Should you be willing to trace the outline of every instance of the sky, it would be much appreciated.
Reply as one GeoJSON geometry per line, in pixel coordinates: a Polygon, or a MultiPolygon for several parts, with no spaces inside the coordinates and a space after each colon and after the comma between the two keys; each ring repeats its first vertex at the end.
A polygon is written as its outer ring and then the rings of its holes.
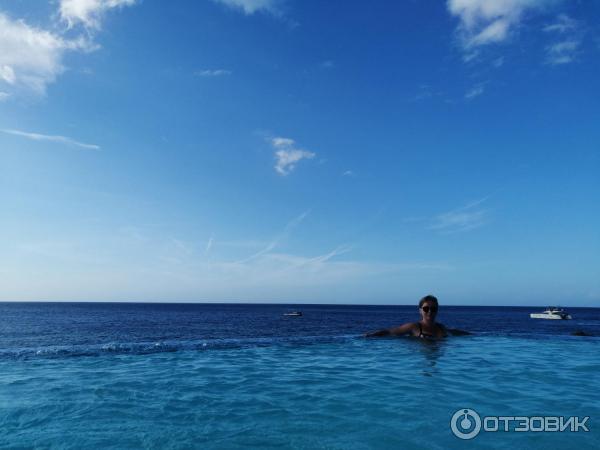
{"type": "Polygon", "coordinates": [[[600,3],[592,0],[450,0],[446,1],[282,0],[78,0],[26,1],[0,0],[0,301],[271,302],[413,304],[426,294],[436,294],[442,304],[600,306],[600,3]]]}

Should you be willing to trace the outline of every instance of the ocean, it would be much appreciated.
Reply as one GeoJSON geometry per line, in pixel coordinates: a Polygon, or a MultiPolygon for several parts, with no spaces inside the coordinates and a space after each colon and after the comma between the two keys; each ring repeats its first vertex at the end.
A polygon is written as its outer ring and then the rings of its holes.
{"type": "Polygon", "coordinates": [[[244,448],[348,449],[547,448],[600,448],[600,308],[569,308],[573,321],[530,320],[529,313],[543,310],[538,307],[462,307],[441,305],[438,320],[447,326],[469,330],[474,334],[433,342],[411,338],[363,338],[362,333],[419,319],[416,306],[285,305],[262,304],[0,303],[0,448],[91,448],[240,449],[244,448]],[[567,419],[573,416],[585,424],[576,431],[515,431],[525,423],[536,430],[544,417],[567,419]],[[476,413],[482,424],[473,439],[462,440],[452,432],[451,418],[471,418],[459,431],[465,434],[477,427],[476,413]],[[539,417],[535,419],[498,421],[497,417],[539,417]],[[282,316],[290,310],[302,310],[303,317],[282,316]],[[579,329],[594,336],[572,336],[579,329]]]}

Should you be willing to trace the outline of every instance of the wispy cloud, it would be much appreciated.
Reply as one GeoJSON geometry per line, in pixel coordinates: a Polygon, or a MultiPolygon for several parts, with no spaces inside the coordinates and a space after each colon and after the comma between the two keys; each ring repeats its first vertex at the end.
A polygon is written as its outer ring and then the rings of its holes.
{"type": "Polygon", "coordinates": [[[310,258],[304,261],[301,265],[314,264],[320,264],[324,263],[337,256],[345,254],[352,250],[352,246],[348,245],[340,245],[331,251],[322,255],[310,258]]]}
{"type": "Polygon", "coordinates": [[[6,92],[0,91],[0,102],[3,101],[7,100],[10,96],[10,94],[6,92]]]}
{"type": "Polygon", "coordinates": [[[353,171],[351,170],[347,170],[342,173],[343,176],[351,177],[355,175],[353,171]]]}
{"type": "Polygon", "coordinates": [[[218,265],[219,269],[234,277],[239,282],[243,283],[250,280],[253,285],[266,286],[271,289],[279,285],[284,285],[288,287],[306,285],[306,281],[310,280],[310,285],[315,286],[341,283],[344,285],[384,274],[404,273],[418,271],[441,271],[452,270],[452,266],[446,263],[430,262],[410,262],[382,263],[370,261],[361,261],[338,258],[349,253],[353,248],[349,245],[341,245],[328,252],[315,256],[307,256],[289,253],[271,252],[259,256],[251,261],[242,263],[222,263],[218,265]]]}
{"type": "Polygon", "coordinates": [[[214,239],[214,235],[211,235],[207,242],[204,254],[207,255],[208,255],[212,247],[214,239]]]}
{"type": "Polygon", "coordinates": [[[418,101],[426,99],[430,99],[434,95],[432,90],[430,86],[427,84],[421,84],[418,89],[420,90],[414,98],[414,100],[418,101]]]}
{"type": "MultiPolygon", "coordinates": [[[[134,234],[130,235],[129,228],[109,235],[33,242],[16,241],[11,248],[18,266],[0,267],[9,282],[3,289],[4,296],[25,300],[41,297],[55,299],[91,297],[100,300],[113,300],[124,297],[141,301],[158,297],[168,301],[197,300],[201,298],[213,301],[302,301],[360,300],[372,300],[374,296],[386,294],[387,286],[397,286],[397,276],[401,275],[411,279],[419,273],[440,273],[454,268],[444,261],[403,260],[400,256],[395,263],[353,259],[348,256],[352,249],[352,245],[338,245],[327,251],[314,254],[282,252],[279,248],[242,262],[207,257],[195,251],[189,243],[194,241],[149,233],[137,238],[137,228],[132,229],[134,234]],[[69,282],[65,282],[64,273],[79,274],[69,282]],[[31,264],[32,270],[22,270],[22,264],[31,264]],[[107,282],[113,287],[109,293],[105,289],[107,282]]],[[[287,224],[291,228],[301,220],[301,215],[287,224]]],[[[241,241],[255,244],[255,240],[241,241]]]]}
{"type": "Polygon", "coordinates": [[[549,32],[565,33],[575,31],[578,27],[578,22],[565,14],[558,14],[556,22],[548,25],[543,28],[544,31],[549,32]]]}
{"type": "Polygon", "coordinates": [[[475,50],[469,49],[464,52],[462,59],[465,63],[469,63],[469,62],[477,60],[480,54],[480,51],[476,49],[475,50]]]}
{"type": "Polygon", "coordinates": [[[215,77],[231,75],[232,71],[231,70],[221,69],[207,69],[203,70],[200,70],[195,72],[196,77],[197,76],[208,77],[215,77]]]}
{"type": "Polygon", "coordinates": [[[59,11],[61,19],[65,21],[70,28],[80,23],[88,29],[100,29],[102,19],[108,10],[127,6],[131,6],[135,4],[137,0],[60,0],[59,11]]]}
{"type": "MultiPolygon", "coordinates": [[[[459,19],[457,31],[464,53],[463,59],[467,62],[477,59],[481,53],[481,48],[491,44],[498,44],[508,40],[518,30],[526,16],[533,11],[547,10],[558,2],[551,0],[448,0],[447,5],[449,13],[459,19]]],[[[554,22],[546,25],[541,29],[547,33],[552,33],[560,35],[560,41],[546,46],[546,63],[552,65],[559,65],[573,62],[576,58],[581,43],[583,32],[579,22],[564,14],[559,14],[554,22]]],[[[503,64],[504,60],[497,57],[492,63],[495,67],[499,67],[503,64]]]]}
{"type": "Polygon", "coordinates": [[[459,19],[458,33],[462,46],[468,55],[477,55],[475,48],[487,45],[506,41],[521,24],[522,19],[526,12],[544,7],[551,4],[555,0],[447,0],[447,6],[449,13],[459,19]]]}
{"type": "Polygon", "coordinates": [[[161,261],[171,264],[181,265],[187,262],[194,254],[194,249],[192,245],[180,239],[173,237],[169,237],[162,247],[160,256],[158,256],[161,261]]]}
{"type": "Polygon", "coordinates": [[[172,237],[171,236],[170,240],[173,246],[180,252],[189,255],[193,253],[193,247],[189,244],[180,239],[172,237]]]}
{"type": "Polygon", "coordinates": [[[546,63],[552,65],[557,65],[566,64],[575,61],[581,43],[582,33],[579,22],[564,14],[560,14],[557,18],[556,22],[548,25],[544,27],[544,31],[558,36],[561,40],[546,47],[546,63]]]}
{"type": "Polygon", "coordinates": [[[443,92],[435,89],[429,84],[423,83],[418,86],[418,91],[413,100],[416,101],[421,101],[434,98],[439,98],[444,96],[443,92]]]}
{"type": "Polygon", "coordinates": [[[248,15],[258,12],[266,12],[274,14],[280,14],[280,8],[281,0],[213,0],[214,2],[221,3],[233,9],[236,9],[241,11],[248,15]]]}
{"type": "Polygon", "coordinates": [[[227,247],[245,249],[252,249],[264,247],[267,244],[263,241],[255,240],[221,240],[217,241],[213,240],[212,246],[217,245],[220,247],[227,247]]]}
{"type": "Polygon", "coordinates": [[[484,85],[482,84],[478,84],[465,93],[465,99],[467,100],[471,100],[483,94],[484,92],[484,85]]]}
{"type": "Polygon", "coordinates": [[[276,163],[274,167],[279,174],[285,176],[295,169],[297,163],[304,159],[311,159],[315,157],[316,153],[299,148],[294,140],[288,138],[278,137],[268,139],[275,151],[275,155],[276,163]]]}
{"type": "Polygon", "coordinates": [[[89,144],[80,142],[68,137],[57,135],[46,135],[42,134],[34,133],[11,129],[2,129],[1,132],[12,135],[23,137],[31,140],[40,141],[46,141],[74,146],[87,149],[95,150],[99,150],[100,146],[93,144],[89,144]]]}
{"type": "Polygon", "coordinates": [[[580,45],[580,41],[576,40],[567,40],[565,41],[559,42],[546,47],[547,55],[546,62],[551,65],[557,65],[566,64],[574,61],[576,57],[580,45]]]}
{"type": "Polygon", "coordinates": [[[469,231],[480,227],[489,222],[489,211],[480,207],[488,198],[488,196],[461,207],[438,215],[434,218],[433,223],[427,228],[446,234],[469,231]]]}
{"type": "Polygon", "coordinates": [[[505,61],[505,58],[503,57],[498,57],[492,61],[492,65],[496,68],[499,68],[503,66],[505,61]]]}
{"type": "Polygon", "coordinates": [[[250,256],[241,260],[237,261],[237,263],[242,264],[246,263],[255,259],[270,252],[274,249],[281,243],[288,238],[291,233],[306,217],[311,211],[305,211],[298,216],[293,219],[285,226],[284,230],[268,243],[264,248],[250,256]]]}

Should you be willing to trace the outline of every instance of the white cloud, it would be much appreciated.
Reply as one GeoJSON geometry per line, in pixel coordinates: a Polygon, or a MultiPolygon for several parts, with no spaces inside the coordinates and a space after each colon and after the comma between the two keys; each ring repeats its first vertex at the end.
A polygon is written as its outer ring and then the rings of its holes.
{"type": "Polygon", "coordinates": [[[524,14],[530,10],[537,9],[554,2],[556,0],[447,0],[448,11],[460,21],[458,29],[464,48],[472,53],[472,49],[479,46],[505,41],[520,24],[524,14]]]}
{"type": "Polygon", "coordinates": [[[549,32],[567,33],[576,30],[578,26],[578,22],[575,20],[564,14],[559,14],[555,23],[548,25],[544,27],[544,31],[549,32]]]}
{"type": "Polygon", "coordinates": [[[108,10],[133,5],[138,0],[60,0],[59,12],[62,19],[66,22],[70,28],[78,24],[82,24],[89,29],[100,29],[102,17],[108,10]]]}
{"type": "Polygon", "coordinates": [[[4,66],[0,66],[0,79],[4,80],[6,83],[10,84],[14,84],[16,80],[16,76],[15,75],[14,70],[12,67],[7,65],[2,65],[4,66]]]}
{"type": "Polygon", "coordinates": [[[231,8],[240,10],[249,15],[261,11],[267,12],[275,14],[279,12],[278,6],[281,0],[213,0],[213,1],[224,4],[231,8]]]}
{"type": "Polygon", "coordinates": [[[0,91],[0,102],[4,101],[10,97],[10,94],[6,92],[0,91]]]}
{"type": "Polygon", "coordinates": [[[546,47],[546,63],[552,65],[558,65],[570,63],[575,60],[581,43],[582,33],[579,29],[579,23],[573,19],[564,14],[560,14],[555,23],[545,26],[544,31],[560,35],[561,41],[550,45],[546,47]]]}
{"type": "Polygon", "coordinates": [[[100,149],[100,146],[93,144],[88,144],[80,142],[68,137],[57,135],[47,135],[35,133],[26,132],[18,130],[8,129],[2,129],[1,131],[6,134],[9,134],[26,138],[31,140],[42,141],[47,141],[57,143],[65,144],[75,146],[87,149],[98,150],[100,149]]]}
{"type": "Polygon", "coordinates": [[[222,69],[205,69],[207,70],[202,70],[195,72],[195,75],[205,77],[214,77],[231,75],[233,71],[222,69]]]}
{"type": "Polygon", "coordinates": [[[89,52],[99,48],[93,42],[92,34],[88,30],[100,28],[102,17],[107,10],[124,6],[133,5],[138,0],[60,0],[58,13],[70,28],[77,24],[83,24],[89,32],[76,38],[66,38],[64,29],[62,33],[54,30],[48,30],[29,25],[23,20],[14,20],[0,11],[0,87],[9,86],[10,90],[7,95],[19,90],[33,92],[39,95],[43,95],[48,85],[54,82],[59,75],[64,72],[63,60],[66,53],[70,51],[78,51],[89,52]]]}
{"type": "Polygon", "coordinates": [[[271,144],[275,150],[275,156],[276,160],[275,169],[278,173],[285,176],[295,169],[297,163],[304,159],[312,159],[317,155],[312,152],[299,148],[298,149],[294,140],[288,138],[278,137],[269,139],[271,144]]]}
{"type": "Polygon", "coordinates": [[[546,62],[551,65],[567,64],[575,60],[580,43],[578,40],[567,40],[562,42],[556,43],[551,45],[546,48],[547,54],[546,62]]]}
{"type": "Polygon", "coordinates": [[[468,91],[467,91],[465,95],[465,99],[470,100],[483,94],[484,90],[484,86],[480,84],[475,86],[468,91]]]}
{"type": "Polygon", "coordinates": [[[343,176],[350,176],[348,177],[354,176],[354,172],[350,170],[347,170],[342,173],[343,176]]]}
{"type": "Polygon", "coordinates": [[[480,205],[488,199],[486,197],[456,209],[440,214],[434,218],[434,223],[427,228],[444,233],[452,233],[468,231],[481,227],[488,222],[488,210],[479,208],[480,205]]]}
{"type": "Polygon", "coordinates": [[[83,38],[68,40],[51,32],[30,26],[21,20],[12,20],[0,12],[0,84],[10,85],[12,89],[26,88],[40,94],[44,93],[47,85],[55,80],[57,76],[63,72],[62,60],[65,53],[73,50],[85,51],[93,49],[91,44],[83,38]]]}

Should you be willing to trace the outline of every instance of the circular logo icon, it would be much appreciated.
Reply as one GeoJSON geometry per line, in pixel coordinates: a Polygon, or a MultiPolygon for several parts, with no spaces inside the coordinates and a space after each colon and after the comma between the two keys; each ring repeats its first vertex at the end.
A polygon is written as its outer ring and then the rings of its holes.
{"type": "Polygon", "coordinates": [[[457,437],[464,440],[472,439],[478,435],[481,429],[481,419],[478,413],[472,409],[464,408],[456,411],[452,417],[450,423],[453,434],[457,437]]]}

